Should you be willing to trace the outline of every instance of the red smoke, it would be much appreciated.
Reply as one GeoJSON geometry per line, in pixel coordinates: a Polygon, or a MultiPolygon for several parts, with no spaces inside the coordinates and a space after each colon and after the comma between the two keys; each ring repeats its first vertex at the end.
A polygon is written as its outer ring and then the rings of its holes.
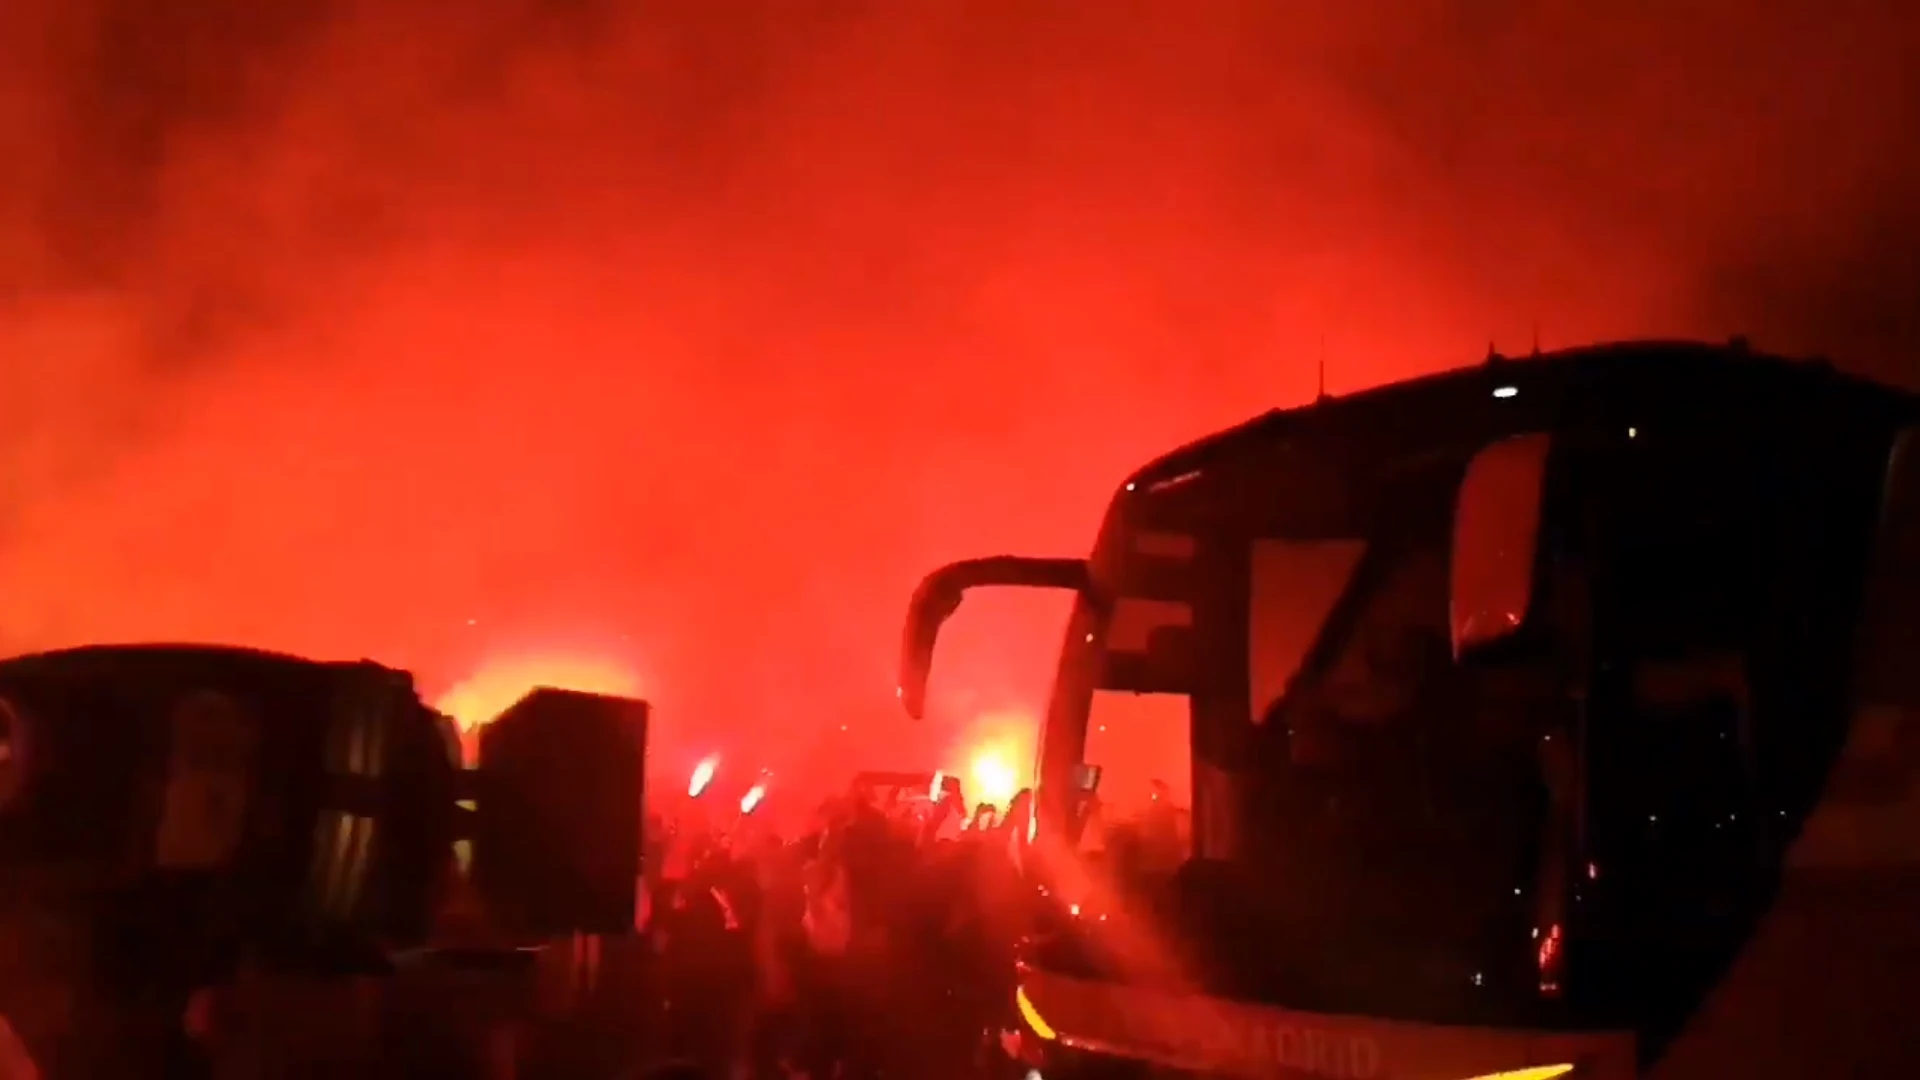
{"type": "Polygon", "coordinates": [[[1916,36],[1901,2],[1602,6],[1490,0],[1468,4],[1080,3],[375,3],[312,5],[269,16],[248,2],[16,1],[0,8],[0,637],[12,650],[125,637],[219,639],[410,666],[433,695],[494,658],[557,654],[623,665],[659,706],[661,740],[695,756],[716,745],[835,778],[857,765],[933,766],[976,714],[1036,704],[1059,627],[1057,601],[996,597],[959,616],[940,655],[935,721],[917,730],[897,715],[891,694],[899,614],[918,574],[943,559],[992,551],[1079,551],[1120,474],[1175,442],[1312,393],[1321,360],[1333,393],[1505,351],[1613,335],[1751,332],[1762,347],[1822,350],[1888,375],[1920,336],[1911,152],[1916,36]]]}

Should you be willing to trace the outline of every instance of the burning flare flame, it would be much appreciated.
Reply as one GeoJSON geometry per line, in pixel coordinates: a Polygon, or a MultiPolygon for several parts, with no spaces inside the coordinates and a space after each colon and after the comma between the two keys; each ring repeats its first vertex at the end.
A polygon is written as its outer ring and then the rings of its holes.
{"type": "Polygon", "coordinates": [[[1002,711],[981,715],[970,728],[968,735],[952,753],[949,760],[958,760],[962,767],[946,769],[944,775],[959,775],[965,778],[964,791],[970,804],[989,803],[1003,813],[1018,792],[1029,785],[1030,764],[1033,759],[1038,723],[1031,714],[1017,711],[1002,711]]]}
{"type": "Polygon", "coordinates": [[[711,783],[716,773],[720,759],[717,754],[707,756],[695,766],[689,782],[688,793],[690,798],[699,798],[711,783]]]}

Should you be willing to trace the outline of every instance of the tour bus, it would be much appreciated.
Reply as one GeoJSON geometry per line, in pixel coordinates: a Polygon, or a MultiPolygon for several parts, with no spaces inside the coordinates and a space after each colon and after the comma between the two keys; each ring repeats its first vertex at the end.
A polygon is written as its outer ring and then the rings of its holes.
{"type": "Polygon", "coordinates": [[[925,578],[911,601],[898,691],[909,714],[922,715],[937,631],[969,588],[1063,588],[1075,594],[1036,764],[1040,890],[1106,889],[1026,944],[1015,1001],[1044,1076],[1316,1076],[1341,1080],[1884,1077],[1920,1075],[1920,587],[1920,400],[1813,361],[1766,357],[1734,343],[1628,342],[1484,364],[1267,414],[1168,454],[1124,480],[1086,559],[997,556],[944,566],[925,578]],[[1172,861],[1096,858],[1081,843],[1100,738],[1118,748],[1140,716],[1173,717],[1190,755],[1190,847],[1172,861]]]}

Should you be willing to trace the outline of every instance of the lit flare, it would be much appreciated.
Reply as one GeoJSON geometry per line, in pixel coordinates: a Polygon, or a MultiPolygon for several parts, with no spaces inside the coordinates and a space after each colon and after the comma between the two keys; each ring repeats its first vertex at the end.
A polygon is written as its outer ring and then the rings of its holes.
{"type": "Polygon", "coordinates": [[[719,755],[709,755],[696,765],[691,776],[688,789],[689,797],[697,799],[705,792],[716,774],[719,762],[719,755]]]}

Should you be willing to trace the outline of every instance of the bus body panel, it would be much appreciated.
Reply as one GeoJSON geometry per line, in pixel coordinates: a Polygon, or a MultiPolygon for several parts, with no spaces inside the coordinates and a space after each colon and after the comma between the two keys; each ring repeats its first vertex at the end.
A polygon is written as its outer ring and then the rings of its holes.
{"type": "Polygon", "coordinates": [[[1147,989],[1035,972],[1024,976],[1021,991],[1061,1044],[1090,1052],[1125,1057],[1199,1075],[1337,1080],[1466,1080],[1532,1066],[1573,1064],[1582,1080],[1632,1080],[1633,1036],[1624,1032],[1564,1033],[1450,1027],[1390,1022],[1363,1017],[1321,1015],[1218,999],[1200,993],[1147,989]]]}

